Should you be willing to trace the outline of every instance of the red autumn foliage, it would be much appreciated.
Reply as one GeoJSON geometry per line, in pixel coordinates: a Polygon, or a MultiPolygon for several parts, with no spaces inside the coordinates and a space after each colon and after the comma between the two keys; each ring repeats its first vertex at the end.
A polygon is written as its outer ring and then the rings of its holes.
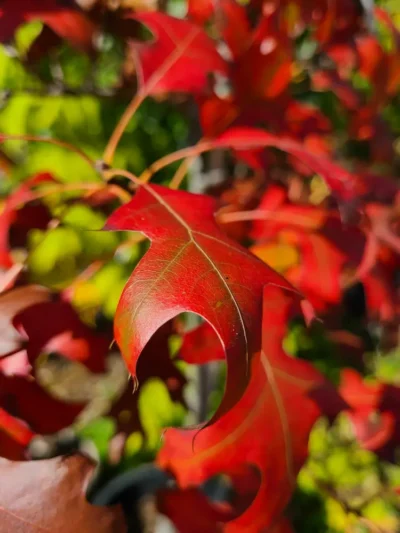
{"type": "MultiPolygon", "coordinates": [[[[361,352],[365,345],[361,334],[336,329],[342,323],[345,295],[356,283],[362,283],[367,304],[358,325],[367,329],[375,321],[383,327],[380,340],[385,347],[396,344],[399,314],[399,188],[396,179],[394,129],[386,118],[400,89],[400,32],[383,8],[368,9],[357,1],[254,0],[242,4],[234,0],[188,0],[187,18],[177,18],[135,0],[109,2],[98,0],[4,0],[0,2],[0,43],[11,43],[21,25],[38,20],[44,27],[22,60],[30,69],[63,41],[86,54],[93,63],[99,58],[105,34],[117,38],[124,64],[114,91],[137,91],[112,134],[101,161],[94,161],[79,148],[52,138],[52,143],[75,151],[99,176],[98,183],[80,183],[96,196],[79,198],[109,216],[104,230],[131,233],[140,231],[151,243],[126,283],[113,322],[115,340],[135,384],[128,384],[107,414],[115,419],[116,431],[125,435],[142,430],[136,388],[157,377],[164,382],[173,401],[184,404],[186,377],[180,366],[227,360],[225,395],[209,421],[193,429],[167,429],[155,463],[174,477],[175,485],[157,493],[158,509],[169,517],[182,533],[294,533],[285,511],[296,486],[296,476],[307,459],[309,434],[321,414],[331,419],[344,410],[361,446],[394,463],[400,440],[400,388],[386,382],[368,382],[356,370],[344,369],[337,389],[308,361],[287,355],[283,346],[293,319],[305,312],[307,325],[317,311],[336,342],[346,339],[361,352]],[[155,162],[139,177],[112,165],[117,146],[135,111],[146,97],[172,96],[197,114],[199,143],[155,162]],[[178,190],[182,166],[169,186],[147,183],[157,171],[183,158],[188,168],[194,158],[213,150],[229,152],[230,178],[205,195],[178,190]],[[219,474],[228,477],[233,491],[227,501],[210,501],[202,484],[219,474]],[[197,313],[205,322],[187,333],[174,329],[172,319],[185,312],[197,313]],[[175,362],[170,357],[170,340],[177,333],[183,340],[175,362]],[[390,42],[388,46],[370,24],[381,24],[390,42]],[[128,185],[113,181],[119,174],[132,182],[128,185]],[[314,195],[315,173],[323,179],[314,195]],[[152,35],[143,41],[143,25],[152,35]]],[[[80,456],[41,462],[27,461],[31,440],[38,435],[51,435],[71,425],[85,406],[57,399],[38,382],[36,365],[43,354],[56,353],[98,374],[104,373],[113,335],[88,325],[67,296],[74,292],[61,283],[55,293],[30,283],[29,263],[15,249],[26,248],[30,229],[48,229],[58,224],[64,194],[72,188],[46,173],[11,185],[0,214],[0,456],[13,460],[0,462],[0,531],[127,531],[120,509],[93,508],[83,496],[93,467],[80,456]],[[44,199],[50,182],[62,197],[56,206],[44,199]]],[[[50,142],[47,137],[0,135],[0,143],[13,140],[50,142]]],[[[102,260],[80,275],[87,281],[107,260],[102,260]]],[[[6,175],[14,163],[4,152],[0,158],[6,175]]],[[[366,375],[372,372],[360,355],[359,366],[366,375]]],[[[114,258],[119,262],[121,249],[116,244],[114,258]]]]}
{"type": "Polygon", "coordinates": [[[208,73],[215,71],[224,72],[226,67],[222,59],[216,50],[213,42],[201,28],[187,21],[172,18],[161,13],[145,12],[131,17],[146,25],[154,34],[154,41],[149,43],[140,43],[132,42],[131,47],[132,52],[138,59],[138,74],[140,86],[149,94],[154,94],[173,91],[196,93],[203,91],[206,85],[208,73]]]}
{"type": "Polygon", "coordinates": [[[393,460],[396,448],[399,444],[400,432],[399,408],[400,404],[400,388],[380,383],[366,383],[358,373],[349,369],[343,370],[340,388],[340,392],[351,408],[346,411],[353,426],[357,438],[364,448],[375,451],[380,455],[388,459],[393,460]]]}

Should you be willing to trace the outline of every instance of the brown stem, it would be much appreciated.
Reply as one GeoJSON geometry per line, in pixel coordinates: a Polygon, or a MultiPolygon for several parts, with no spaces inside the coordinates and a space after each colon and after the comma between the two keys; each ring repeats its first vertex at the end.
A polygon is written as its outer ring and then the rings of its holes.
{"type": "Polygon", "coordinates": [[[80,156],[85,162],[93,168],[95,168],[95,162],[84,152],[77,147],[61,140],[38,136],[30,135],[9,135],[4,133],[0,133],[0,143],[8,141],[19,141],[38,142],[50,144],[55,145],[73,152],[80,156]]]}
{"type": "Polygon", "coordinates": [[[178,189],[184,179],[189,168],[195,159],[195,157],[191,157],[193,158],[188,158],[183,161],[177,170],[171,181],[169,185],[169,188],[174,189],[178,189]]]}
{"type": "Polygon", "coordinates": [[[125,110],[113,132],[104,151],[103,156],[103,160],[107,165],[111,166],[114,158],[115,152],[120,141],[131,119],[146,97],[147,95],[145,91],[139,91],[132,99],[129,105],[125,110]]]}
{"type": "Polygon", "coordinates": [[[126,170],[122,169],[109,169],[111,170],[106,170],[103,174],[104,178],[108,181],[115,177],[120,176],[124,177],[128,179],[137,186],[138,185],[142,184],[141,179],[136,176],[132,173],[126,170]]]}
{"type": "Polygon", "coordinates": [[[224,223],[229,223],[243,221],[258,220],[262,220],[275,219],[273,211],[260,210],[254,209],[256,210],[224,213],[219,216],[219,222],[224,223]]]}
{"type": "Polygon", "coordinates": [[[160,170],[173,163],[180,160],[188,158],[193,158],[205,152],[210,151],[214,148],[213,143],[205,141],[193,146],[184,148],[173,153],[167,155],[161,158],[154,163],[139,176],[139,180],[143,183],[147,183],[152,177],[156,173],[160,170]]]}
{"type": "Polygon", "coordinates": [[[127,203],[131,198],[130,194],[126,191],[116,185],[107,185],[96,183],[75,183],[71,184],[59,184],[46,187],[46,189],[42,191],[33,193],[29,199],[31,201],[38,199],[43,198],[52,194],[65,192],[72,191],[85,190],[93,192],[100,191],[106,189],[113,193],[117,197],[121,200],[122,203],[127,203]]]}

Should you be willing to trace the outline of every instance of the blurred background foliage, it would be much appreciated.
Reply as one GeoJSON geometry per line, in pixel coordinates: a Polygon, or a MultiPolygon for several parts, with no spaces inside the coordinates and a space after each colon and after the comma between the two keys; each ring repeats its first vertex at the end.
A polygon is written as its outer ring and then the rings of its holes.
{"type": "MultiPolygon", "coordinates": [[[[100,159],[105,146],[134,89],[120,81],[125,66],[122,44],[115,35],[104,35],[98,46],[99,54],[93,59],[65,44],[35,64],[30,61],[30,45],[41,30],[41,23],[33,22],[18,29],[14,45],[0,46],[0,131],[10,135],[32,135],[56,138],[77,146],[94,159],[100,159]]],[[[393,489],[400,487],[400,467],[381,460],[372,452],[362,449],[358,444],[346,417],[341,416],[331,428],[326,420],[320,420],[313,431],[310,442],[310,459],[299,475],[297,491],[289,508],[297,533],[395,533],[400,531],[400,513],[393,489]]],[[[81,203],[61,205],[55,196],[45,200],[61,222],[56,227],[29,230],[27,249],[28,272],[31,281],[60,290],[73,284],[73,301],[86,321],[101,327],[110,327],[121,292],[132,270],[147,249],[147,243],[128,241],[125,235],[95,232],[104,224],[106,215],[95,207],[81,203]],[[88,279],[79,275],[92,264],[96,265],[94,273],[88,279]]],[[[131,122],[117,150],[115,165],[139,174],[155,160],[187,144],[190,128],[188,102],[177,97],[163,101],[146,100],[131,122]]],[[[3,198],[21,181],[40,172],[49,172],[64,183],[96,181],[98,176],[79,156],[58,146],[24,141],[6,141],[0,147],[0,169],[8,179],[0,179],[0,193],[3,198]]],[[[172,425],[182,425],[187,422],[186,411],[182,405],[171,400],[166,385],[157,378],[147,382],[141,390],[138,404],[143,433],[135,432],[128,438],[123,459],[117,466],[108,465],[112,471],[128,468],[154,458],[161,444],[162,429],[172,425]]],[[[345,365],[335,347],[319,326],[309,331],[302,324],[294,323],[285,341],[285,348],[290,355],[309,359],[330,379],[338,383],[341,370],[345,365]]],[[[90,416],[77,423],[77,431],[81,438],[95,446],[101,459],[107,465],[110,444],[116,432],[115,422],[111,418],[90,416]]],[[[377,344],[370,354],[366,354],[368,377],[400,386],[400,349],[382,357],[377,344]]],[[[312,93],[304,87],[304,80],[300,74],[292,90],[298,98],[315,104],[331,117],[339,136],[346,131],[346,118],[339,110],[333,93],[312,93]]],[[[385,111],[393,132],[400,136],[400,105],[394,100],[385,111]]],[[[220,370],[215,391],[210,397],[209,413],[213,412],[221,397],[224,384],[224,369],[220,370]]],[[[396,24],[400,26],[400,0],[384,0],[379,2],[391,13],[396,24]]],[[[298,47],[299,61],[312,57],[313,44],[304,40],[298,47]]],[[[93,384],[101,397],[115,395],[115,383],[109,387],[108,382],[93,384]]],[[[168,6],[176,15],[184,11],[184,2],[176,0],[168,6]]],[[[175,170],[173,166],[157,175],[160,183],[170,178],[175,170]]],[[[357,156],[362,148],[355,143],[347,145],[350,157],[357,156]]],[[[59,382],[60,372],[58,368],[47,383],[59,382]]],[[[125,373],[120,369],[119,380],[124,379],[125,373]]]]}

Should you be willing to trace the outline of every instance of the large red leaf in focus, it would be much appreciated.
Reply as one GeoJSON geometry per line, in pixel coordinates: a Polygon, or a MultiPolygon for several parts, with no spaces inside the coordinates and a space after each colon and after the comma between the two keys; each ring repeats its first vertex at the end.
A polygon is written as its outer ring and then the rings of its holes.
{"type": "Polygon", "coordinates": [[[131,202],[119,208],[108,220],[105,228],[110,230],[141,231],[152,241],[152,245],[131,276],[124,290],[118,306],[114,322],[115,336],[132,376],[136,373],[137,360],[145,346],[160,326],[182,312],[190,311],[201,316],[213,326],[225,349],[228,366],[226,393],[215,418],[228,410],[241,397],[249,378],[250,355],[260,347],[260,339],[263,286],[270,284],[291,288],[288,282],[235,242],[230,240],[217,225],[214,216],[216,206],[213,198],[181,191],[174,191],[161,186],[142,185],[131,202]]]}
{"type": "Polygon", "coordinates": [[[19,462],[0,460],[0,475],[2,482],[0,488],[0,533],[38,533],[51,532],[64,533],[127,533],[127,528],[122,510],[119,506],[105,507],[92,505],[87,501],[85,493],[94,472],[95,465],[86,457],[79,455],[68,456],[39,461],[19,462]]]}
{"type": "Polygon", "coordinates": [[[204,90],[210,73],[216,71],[223,73],[227,70],[226,64],[216,49],[214,41],[210,39],[202,28],[188,21],[175,18],[160,12],[145,12],[128,16],[146,25],[153,32],[155,39],[149,43],[131,42],[131,48],[137,59],[137,69],[141,90],[148,94],[154,94],[173,91],[194,93],[198,93],[204,90]]]}
{"type": "MultiPolygon", "coordinates": [[[[266,287],[264,291],[263,334],[263,350],[252,359],[251,380],[242,399],[224,416],[212,426],[204,429],[187,431],[175,429],[168,430],[165,435],[165,444],[157,458],[160,465],[174,474],[181,489],[200,484],[212,476],[223,473],[234,477],[241,468],[254,466],[259,470],[260,480],[259,489],[248,509],[225,527],[228,533],[237,532],[259,533],[266,530],[280,518],[294,488],[296,475],[306,458],[309,432],[321,411],[317,404],[321,402],[332,410],[331,415],[343,407],[331,385],[309,363],[288,357],[283,351],[282,344],[290,317],[299,312],[298,298],[276,287],[266,287]]],[[[236,478],[240,490],[240,477],[236,478]]]]}
{"type": "Polygon", "coordinates": [[[377,382],[369,383],[364,381],[361,375],[351,369],[344,369],[341,375],[340,392],[350,407],[346,412],[353,426],[356,438],[364,448],[374,451],[387,460],[395,460],[396,448],[400,448],[400,388],[382,383],[377,382]]]}
{"type": "Polygon", "coordinates": [[[72,45],[85,50],[91,50],[93,43],[93,39],[95,31],[95,25],[83,14],[75,10],[62,8],[53,0],[3,0],[0,4],[0,42],[5,42],[10,40],[13,36],[15,31],[21,24],[34,20],[39,20],[49,27],[60,37],[69,41],[72,45]]]}
{"type": "Polygon", "coordinates": [[[81,321],[78,314],[70,303],[66,301],[41,301],[21,310],[14,318],[13,322],[16,329],[26,336],[26,348],[29,359],[32,365],[40,354],[55,352],[73,361],[80,362],[93,372],[104,372],[105,366],[105,359],[112,341],[110,336],[97,332],[81,321]]]}

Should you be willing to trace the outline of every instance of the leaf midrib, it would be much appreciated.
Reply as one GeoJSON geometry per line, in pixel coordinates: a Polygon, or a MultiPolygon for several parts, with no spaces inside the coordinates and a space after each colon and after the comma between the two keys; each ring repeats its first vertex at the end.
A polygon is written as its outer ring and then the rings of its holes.
{"type": "Polygon", "coordinates": [[[188,35],[184,40],[179,43],[178,47],[173,40],[175,46],[176,46],[174,50],[167,58],[162,64],[151,76],[145,86],[144,92],[149,95],[150,93],[168,72],[172,67],[184,53],[186,50],[194,40],[196,36],[200,33],[200,28],[194,28],[188,35]]]}
{"type": "MultiPolygon", "coordinates": [[[[249,346],[246,327],[242,313],[234,295],[225,279],[214,262],[204,249],[199,244],[194,237],[195,233],[182,217],[172,209],[167,202],[165,202],[163,198],[149,186],[142,185],[158,202],[162,206],[186,229],[189,237],[189,242],[191,242],[206,259],[216,273],[226,290],[237,312],[243,333],[246,349],[246,355],[247,367],[249,364],[249,346]]],[[[165,271],[168,269],[171,263],[169,263],[165,269],[165,271]]],[[[146,296],[152,291],[148,291],[146,296]]],[[[176,260],[176,255],[175,257],[172,261],[176,260]]],[[[154,288],[155,284],[151,287],[154,288]]]]}

